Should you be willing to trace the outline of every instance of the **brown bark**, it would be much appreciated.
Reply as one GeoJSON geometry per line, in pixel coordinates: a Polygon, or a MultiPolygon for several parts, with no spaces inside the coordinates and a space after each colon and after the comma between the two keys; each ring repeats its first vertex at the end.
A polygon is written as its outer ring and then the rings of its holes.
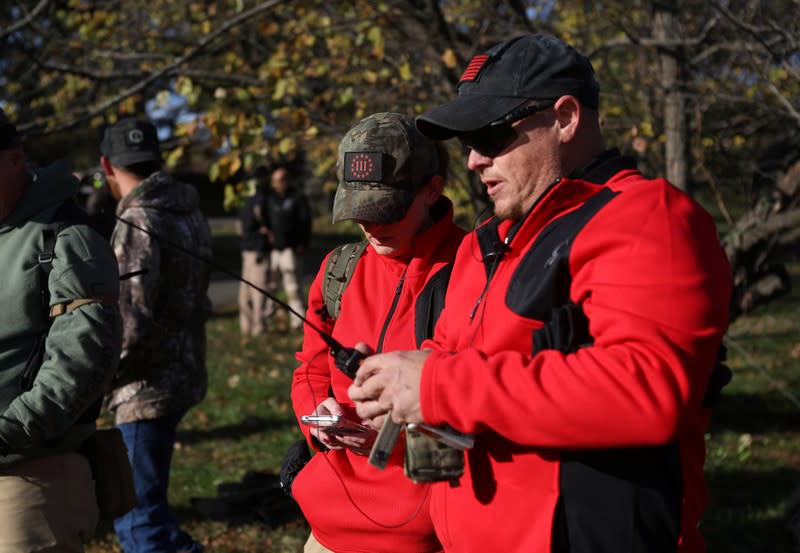
{"type": "Polygon", "coordinates": [[[667,179],[681,190],[688,191],[689,177],[688,148],[687,150],[688,134],[684,94],[682,88],[682,81],[684,58],[681,46],[677,45],[682,34],[678,13],[679,9],[678,0],[662,0],[653,2],[654,15],[653,24],[653,36],[661,42],[676,41],[676,46],[659,46],[658,53],[662,86],[664,91],[665,170],[667,179]]]}

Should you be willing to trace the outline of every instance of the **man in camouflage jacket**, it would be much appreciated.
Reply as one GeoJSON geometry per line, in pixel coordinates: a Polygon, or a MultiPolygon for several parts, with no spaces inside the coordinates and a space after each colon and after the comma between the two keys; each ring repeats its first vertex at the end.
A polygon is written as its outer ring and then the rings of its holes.
{"type": "Polygon", "coordinates": [[[133,470],[138,507],[115,521],[114,526],[125,553],[202,551],[203,547],[178,527],[167,503],[168,478],[177,425],[188,409],[202,400],[207,388],[205,325],[210,306],[207,294],[209,271],[206,263],[171,246],[177,245],[203,258],[211,258],[210,228],[199,208],[197,192],[191,186],[177,181],[164,171],[155,129],[150,123],[126,118],[108,129],[101,145],[101,163],[113,194],[119,201],[116,213],[122,220],[117,223],[111,239],[120,270],[120,306],[123,322],[123,343],[118,375],[109,398],[109,406],[124,437],[133,470]]]}

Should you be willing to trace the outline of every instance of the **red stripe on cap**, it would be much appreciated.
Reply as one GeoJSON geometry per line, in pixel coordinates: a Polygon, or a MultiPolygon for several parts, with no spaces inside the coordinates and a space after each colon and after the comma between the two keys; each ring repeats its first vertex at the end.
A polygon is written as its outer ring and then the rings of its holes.
{"type": "Polygon", "coordinates": [[[459,80],[459,84],[464,81],[475,81],[483,66],[489,58],[489,54],[480,54],[474,56],[469,63],[459,80]]]}

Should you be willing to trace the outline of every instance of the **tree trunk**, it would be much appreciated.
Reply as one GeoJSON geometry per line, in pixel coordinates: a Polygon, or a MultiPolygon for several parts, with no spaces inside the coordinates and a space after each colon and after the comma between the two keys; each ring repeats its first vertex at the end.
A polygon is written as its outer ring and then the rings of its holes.
{"type": "MultiPolygon", "coordinates": [[[[666,178],[679,189],[689,192],[688,133],[684,94],[682,90],[682,79],[684,72],[684,59],[681,46],[659,47],[658,55],[661,77],[661,82],[664,92],[664,117],[666,178]]],[[[654,38],[661,41],[678,41],[682,34],[678,14],[678,0],[652,0],[654,14],[653,25],[654,38]]]]}

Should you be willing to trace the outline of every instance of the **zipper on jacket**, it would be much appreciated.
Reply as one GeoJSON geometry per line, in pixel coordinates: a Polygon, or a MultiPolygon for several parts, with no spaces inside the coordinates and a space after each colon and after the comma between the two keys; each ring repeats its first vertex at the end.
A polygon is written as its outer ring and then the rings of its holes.
{"type": "Polygon", "coordinates": [[[486,283],[469,314],[469,321],[473,320],[489,288],[490,283],[496,271],[500,261],[506,251],[508,250],[511,236],[507,236],[502,245],[497,252],[492,252],[484,256],[487,257],[493,257],[492,266],[487,277],[486,283]]]}
{"type": "Polygon", "coordinates": [[[393,300],[383,326],[381,332],[377,346],[376,352],[382,352],[384,339],[388,329],[388,327],[399,303],[400,296],[404,283],[404,281],[408,266],[407,265],[404,269],[396,288],[393,300]]]}

